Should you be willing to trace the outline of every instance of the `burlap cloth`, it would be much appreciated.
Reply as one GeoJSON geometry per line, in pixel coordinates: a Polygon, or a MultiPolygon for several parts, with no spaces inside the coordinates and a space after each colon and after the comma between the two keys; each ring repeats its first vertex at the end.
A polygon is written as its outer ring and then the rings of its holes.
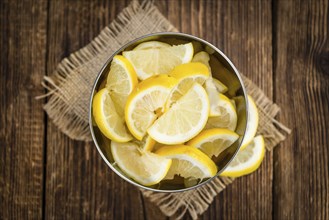
{"type": "MultiPolygon", "coordinates": [[[[52,75],[45,78],[43,85],[49,92],[42,97],[48,97],[48,102],[43,106],[49,117],[60,130],[71,138],[76,140],[91,141],[91,136],[89,131],[88,118],[89,99],[92,86],[97,75],[108,58],[118,49],[124,44],[136,38],[149,33],[168,31],[178,31],[158,10],[153,4],[147,1],[140,3],[134,0],[128,7],[124,9],[110,25],[102,30],[100,34],[88,45],[61,61],[52,75]]],[[[158,193],[142,190],[144,196],[148,197],[151,201],[158,205],[165,215],[180,218],[187,212],[195,219],[206,210],[215,196],[234,180],[233,178],[218,177],[205,185],[196,189],[180,193],[158,193]]],[[[285,135],[291,131],[273,118],[279,113],[279,107],[266,97],[262,91],[246,77],[242,76],[248,93],[254,98],[259,110],[260,117],[258,133],[264,135],[267,150],[272,150],[277,144],[285,139],[285,135]]]]}

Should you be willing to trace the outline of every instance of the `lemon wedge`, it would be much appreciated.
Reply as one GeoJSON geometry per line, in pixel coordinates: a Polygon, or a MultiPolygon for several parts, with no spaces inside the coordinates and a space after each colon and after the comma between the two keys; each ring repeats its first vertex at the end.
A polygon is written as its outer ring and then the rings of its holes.
{"type": "Polygon", "coordinates": [[[192,62],[198,62],[202,63],[207,66],[210,72],[211,72],[211,68],[209,64],[210,57],[208,53],[203,51],[196,53],[192,59],[192,62]]]}
{"type": "Polygon", "coordinates": [[[199,134],[187,143],[187,145],[195,147],[199,149],[203,152],[209,157],[216,156],[216,157],[222,152],[234,143],[239,137],[236,133],[232,131],[227,129],[214,128],[212,129],[204,130],[199,134]]]}
{"type": "Polygon", "coordinates": [[[166,47],[170,47],[171,45],[168,44],[163,42],[157,41],[147,41],[149,42],[145,42],[141,43],[134,48],[133,51],[140,50],[154,49],[158,49],[166,47]]]}
{"type": "Polygon", "coordinates": [[[124,142],[131,141],[132,137],[127,129],[125,125],[124,119],[118,114],[109,92],[106,88],[104,88],[97,92],[93,99],[92,109],[93,111],[93,116],[98,127],[103,134],[108,138],[115,141],[120,142],[124,142]]]}
{"type": "Polygon", "coordinates": [[[219,93],[224,93],[228,91],[228,87],[223,83],[219,80],[215,78],[211,78],[213,79],[213,82],[216,88],[219,93]]]}
{"type": "Polygon", "coordinates": [[[173,86],[176,85],[177,81],[175,78],[164,74],[160,74],[147,79],[138,84],[131,94],[128,97],[125,108],[125,117],[126,123],[130,131],[134,137],[138,140],[142,140],[147,130],[153,123],[164,111],[164,106],[170,92],[173,86]]]}
{"type": "Polygon", "coordinates": [[[210,75],[210,73],[206,65],[203,64],[198,62],[194,62],[196,63],[189,63],[183,64],[176,66],[173,70],[169,75],[174,77],[179,80],[181,80],[187,78],[194,78],[196,82],[202,85],[205,81],[210,75]]]}
{"type": "Polygon", "coordinates": [[[206,155],[196,148],[190,146],[184,145],[175,145],[171,146],[166,146],[162,147],[156,151],[156,154],[160,155],[172,160],[172,164],[165,178],[166,179],[173,179],[175,174],[185,178],[189,178],[191,177],[201,179],[208,178],[216,175],[217,171],[217,167],[215,163],[206,155]]]}
{"type": "Polygon", "coordinates": [[[264,157],[265,153],[265,145],[263,137],[260,135],[255,137],[251,143],[243,150],[240,149],[240,150],[235,157],[225,169],[221,174],[221,176],[237,177],[252,173],[254,171],[259,167],[264,157]]]}
{"type": "Polygon", "coordinates": [[[141,149],[145,151],[151,151],[153,150],[155,145],[156,145],[156,141],[152,139],[149,135],[145,135],[141,141],[140,141],[136,139],[132,140],[132,142],[136,143],[140,148],[141,149]]]}
{"type": "Polygon", "coordinates": [[[221,114],[219,106],[220,106],[219,92],[218,92],[216,87],[212,79],[213,78],[208,78],[210,79],[207,79],[204,86],[208,95],[210,104],[209,118],[210,117],[220,116],[221,114]]]}
{"type": "Polygon", "coordinates": [[[245,149],[247,146],[253,139],[256,134],[258,126],[259,120],[258,110],[256,105],[254,101],[251,96],[248,95],[248,116],[246,132],[242,143],[241,146],[241,150],[245,149]]]}
{"type": "Polygon", "coordinates": [[[207,94],[202,86],[197,83],[194,83],[191,89],[183,96],[169,109],[161,116],[157,119],[154,123],[147,131],[152,138],[158,142],[165,144],[176,144],[183,143],[189,140],[198,134],[204,127],[207,121],[209,112],[209,103],[207,94]]]}
{"type": "Polygon", "coordinates": [[[200,84],[201,85],[210,77],[210,73],[208,69],[204,64],[200,63],[188,63],[186,64],[182,64],[174,68],[174,69],[169,75],[177,79],[178,80],[178,84],[173,88],[170,94],[166,104],[166,108],[169,108],[180,98],[190,89],[195,82],[200,84]]]}
{"type": "Polygon", "coordinates": [[[146,151],[142,151],[138,146],[138,145],[130,142],[126,143],[119,143],[112,141],[111,144],[111,151],[115,162],[118,166],[125,174],[139,183],[148,186],[156,184],[160,182],[166,175],[172,163],[172,160],[156,154],[146,151]]]}
{"type": "Polygon", "coordinates": [[[230,100],[226,96],[219,93],[218,97],[219,103],[217,107],[216,111],[220,112],[220,115],[216,117],[209,117],[209,118],[206,125],[206,129],[213,128],[226,128],[232,131],[234,131],[237,125],[237,114],[235,108],[230,100]]]}
{"type": "Polygon", "coordinates": [[[120,55],[117,55],[113,57],[107,79],[106,88],[107,88],[114,103],[116,104],[118,113],[123,116],[124,105],[125,106],[127,98],[134,88],[138,83],[137,75],[132,65],[127,59],[120,55]]]}
{"type": "Polygon", "coordinates": [[[171,72],[174,68],[180,64],[186,63],[190,62],[193,56],[193,46],[191,42],[186,44],[178,45],[169,47],[165,47],[157,49],[138,50],[128,51],[123,51],[123,56],[127,58],[131,62],[135,69],[139,79],[142,80],[146,79],[153,75],[162,74],[167,74],[171,72]]]}
{"type": "MultiPolygon", "coordinates": [[[[202,63],[208,67],[209,71],[210,72],[211,72],[211,68],[209,64],[210,58],[209,54],[206,52],[202,51],[196,54],[195,54],[192,60],[192,62],[198,62],[202,63]]],[[[227,92],[228,90],[227,86],[223,84],[220,80],[217,79],[212,77],[213,82],[218,92],[223,93],[227,92]]]]}

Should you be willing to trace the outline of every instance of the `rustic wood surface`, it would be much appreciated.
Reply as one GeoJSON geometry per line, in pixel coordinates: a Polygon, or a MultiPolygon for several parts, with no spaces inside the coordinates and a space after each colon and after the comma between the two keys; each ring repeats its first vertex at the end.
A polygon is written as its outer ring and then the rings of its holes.
{"type": "MultiPolygon", "coordinates": [[[[279,120],[293,129],[292,134],[272,152],[268,152],[262,165],[254,174],[238,179],[217,197],[200,219],[329,219],[329,90],[329,34],[328,0],[291,1],[287,0],[209,1],[183,1],[163,0],[154,2],[161,12],[181,31],[201,37],[217,46],[230,57],[238,68],[264,90],[266,94],[282,107],[279,120]]],[[[0,5],[0,114],[0,219],[166,219],[159,209],[142,196],[139,190],[118,177],[104,163],[92,143],[72,141],[57,129],[42,110],[42,106],[46,100],[34,100],[35,96],[46,93],[40,84],[44,75],[49,75],[63,58],[87,44],[128,5],[131,1],[69,1],[65,0],[33,1],[21,1],[1,0],[0,5]]]]}

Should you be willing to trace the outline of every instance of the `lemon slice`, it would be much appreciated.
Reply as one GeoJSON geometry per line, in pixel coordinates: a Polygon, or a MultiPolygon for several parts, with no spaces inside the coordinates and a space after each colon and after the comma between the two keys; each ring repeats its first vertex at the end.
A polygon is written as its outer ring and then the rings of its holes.
{"type": "MultiPolygon", "coordinates": [[[[192,60],[192,62],[198,62],[202,63],[208,67],[210,74],[211,72],[211,68],[209,64],[210,58],[209,54],[206,52],[202,51],[196,54],[195,54],[192,60]]],[[[219,80],[215,78],[211,78],[213,79],[213,82],[218,92],[223,93],[227,92],[228,90],[227,86],[224,84],[219,80]]]]}
{"type": "Polygon", "coordinates": [[[234,131],[237,125],[237,114],[235,108],[230,100],[224,95],[220,94],[218,95],[219,99],[219,104],[217,108],[219,109],[216,109],[220,112],[220,116],[214,117],[209,117],[209,118],[206,125],[206,129],[213,128],[226,128],[232,131],[234,131]]]}
{"type": "Polygon", "coordinates": [[[197,82],[202,85],[205,81],[210,75],[210,73],[206,65],[203,64],[198,62],[194,62],[196,63],[189,63],[183,64],[176,66],[173,70],[169,75],[174,77],[179,80],[181,80],[187,78],[195,78],[196,82],[197,82]]]}
{"type": "Polygon", "coordinates": [[[138,84],[131,94],[129,96],[125,108],[125,117],[126,123],[130,131],[136,139],[141,140],[146,133],[146,131],[149,127],[163,112],[165,103],[172,88],[177,82],[176,78],[163,74],[161,74],[147,79],[138,84]]]}
{"type": "Polygon", "coordinates": [[[161,143],[159,143],[155,141],[155,143],[152,149],[153,152],[155,152],[159,149],[164,146],[168,146],[169,145],[165,145],[161,143]]]}
{"type": "Polygon", "coordinates": [[[133,138],[129,133],[125,125],[124,119],[117,112],[114,104],[110,96],[109,91],[105,88],[101,90],[94,96],[92,108],[93,112],[93,116],[98,127],[103,134],[108,138],[115,141],[120,142],[125,142],[129,141],[133,138]]]}
{"type": "Polygon", "coordinates": [[[207,66],[210,72],[211,72],[211,68],[209,64],[210,57],[208,53],[203,51],[196,53],[192,59],[192,62],[198,62],[202,63],[207,66]]]}
{"type": "Polygon", "coordinates": [[[156,143],[156,141],[152,139],[149,135],[145,135],[141,141],[140,141],[136,139],[135,138],[132,142],[136,143],[140,148],[141,149],[145,151],[151,151],[153,150],[156,143]]]}
{"type": "Polygon", "coordinates": [[[213,82],[216,88],[219,93],[224,93],[228,91],[228,87],[220,81],[218,79],[214,78],[212,78],[213,80],[213,82]]]}
{"type": "Polygon", "coordinates": [[[133,51],[124,51],[123,56],[127,58],[133,65],[137,73],[139,79],[143,80],[153,75],[160,74],[167,74],[171,72],[174,68],[180,64],[190,62],[192,58],[193,54],[193,46],[191,42],[186,44],[168,47],[157,49],[137,50],[133,51]]]}
{"type": "Polygon", "coordinates": [[[254,101],[251,96],[248,95],[248,116],[247,127],[245,135],[243,141],[241,145],[241,150],[245,149],[247,146],[253,139],[256,134],[258,126],[259,120],[258,110],[256,105],[254,101]]]}
{"type": "Polygon", "coordinates": [[[178,84],[173,88],[170,94],[166,104],[167,108],[168,108],[186,93],[192,86],[195,82],[200,84],[201,85],[209,78],[210,74],[209,70],[207,68],[204,64],[200,63],[189,63],[185,64],[182,64],[174,68],[174,69],[169,75],[174,77],[178,80],[178,84]]]}
{"type": "Polygon", "coordinates": [[[111,97],[114,103],[118,106],[117,110],[123,117],[123,112],[126,101],[128,96],[134,88],[138,83],[137,75],[132,65],[127,59],[120,55],[115,55],[111,63],[110,70],[107,79],[106,88],[108,88],[111,97]]]}
{"type": "Polygon", "coordinates": [[[156,184],[160,182],[166,175],[172,163],[172,160],[147,151],[143,151],[135,144],[130,142],[126,143],[119,143],[112,141],[111,144],[111,151],[115,162],[119,167],[125,174],[139,183],[143,185],[148,186],[156,184]]]}
{"type": "Polygon", "coordinates": [[[219,94],[213,81],[212,78],[208,78],[210,79],[207,79],[204,86],[207,92],[209,98],[210,106],[209,117],[221,116],[219,115],[221,115],[220,108],[219,109],[220,103],[219,94]]]}
{"type": "Polygon", "coordinates": [[[189,91],[177,101],[174,105],[155,121],[153,125],[147,130],[148,134],[156,141],[164,144],[177,144],[185,142],[189,140],[198,134],[204,127],[207,121],[209,112],[209,103],[207,94],[202,86],[197,83],[195,83],[189,91]]]}
{"type": "Polygon", "coordinates": [[[154,49],[158,49],[166,47],[170,47],[172,45],[169,45],[169,44],[158,41],[149,41],[147,42],[141,43],[134,48],[133,51],[140,50],[154,49]]]}
{"type": "Polygon", "coordinates": [[[261,135],[257,136],[253,139],[253,140],[244,150],[240,150],[235,157],[221,174],[221,176],[237,177],[245,175],[251,173],[257,169],[260,165],[264,157],[265,153],[265,145],[263,137],[261,135]]]}
{"type": "Polygon", "coordinates": [[[156,154],[160,155],[172,160],[172,164],[165,178],[166,179],[173,179],[175,174],[185,178],[190,178],[190,177],[202,179],[211,177],[217,174],[217,167],[215,163],[206,155],[196,148],[190,146],[184,145],[175,145],[173,146],[165,146],[156,151],[156,154]]]}
{"type": "Polygon", "coordinates": [[[212,129],[204,130],[186,144],[195,147],[199,149],[211,158],[212,156],[216,156],[216,157],[222,152],[234,143],[239,137],[236,133],[232,131],[227,129],[214,128],[212,129]]]}

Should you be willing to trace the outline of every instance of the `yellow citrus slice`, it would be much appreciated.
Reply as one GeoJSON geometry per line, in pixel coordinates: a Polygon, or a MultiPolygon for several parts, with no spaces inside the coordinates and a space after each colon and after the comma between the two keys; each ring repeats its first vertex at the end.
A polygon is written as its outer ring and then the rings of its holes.
{"type": "Polygon", "coordinates": [[[170,47],[171,45],[168,44],[163,42],[157,41],[147,41],[149,42],[145,42],[141,43],[134,48],[133,51],[140,50],[154,49],[158,49],[166,47],[170,47]]]}
{"type": "Polygon", "coordinates": [[[195,78],[196,82],[197,82],[202,85],[205,81],[210,75],[210,73],[206,65],[205,65],[201,63],[197,62],[195,63],[189,63],[183,64],[176,66],[173,70],[169,75],[174,77],[179,80],[187,78],[195,78]]]}
{"type": "Polygon", "coordinates": [[[156,154],[160,155],[172,160],[172,164],[165,178],[166,179],[173,179],[175,175],[178,175],[185,178],[190,178],[190,177],[194,178],[201,179],[212,177],[217,174],[217,167],[215,163],[206,155],[196,148],[190,146],[184,145],[174,145],[172,146],[165,146],[156,151],[156,154]]]}
{"type": "Polygon", "coordinates": [[[176,85],[177,81],[175,78],[164,74],[160,74],[147,79],[138,84],[131,94],[128,97],[127,102],[125,108],[125,117],[126,123],[130,131],[136,139],[141,140],[145,135],[147,130],[153,123],[164,111],[164,106],[170,92],[173,86],[176,85]]]}
{"type": "Polygon", "coordinates": [[[192,59],[192,62],[198,62],[202,63],[207,66],[210,72],[211,72],[211,68],[209,64],[210,57],[208,53],[203,51],[196,53],[192,59]]]}
{"type": "Polygon", "coordinates": [[[172,160],[156,154],[146,151],[141,150],[138,145],[130,142],[124,143],[119,143],[112,141],[111,144],[111,151],[115,162],[122,171],[128,176],[133,179],[137,182],[147,186],[153,185],[159,183],[166,175],[172,163],[172,160]]]}
{"type": "Polygon", "coordinates": [[[188,63],[186,64],[182,64],[174,68],[174,70],[168,75],[175,77],[178,81],[178,83],[172,90],[167,101],[166,106],[168,109],[173,104],[187,92],[192,86],[195,82],[200,84],[201,85],[210,77],[210,73],[206,66],[204,64],[200,63],[188,63]]]}
{"type": "Polygon", "coordinates": [[[124,105],[125,106],[127,98],[134,88],[138,83],[137,75],[132,65],[127,59],[120,55],[117,55],[113,57],[107,79],[106,88],[107,88],[114,103],[116,104],[118,113],[123,116],[124,105]]]}
{"type": "Polygon", "coordinates": [[[204,130],[186,144],[195,147],[199,149],[211,158],[212,156],[216,156],[216,157],[222,152],[233,144],[239,137],[236,133],[230,130],[226,129],[217,128],[213,128],[213,129],[204,130]]]}
{"type": "Polygon", "coordinates": [[[123,56],[127,58],[133,65],[135,69],[139,79],[142,80],[146,79],[153,75],[162,74],[167,74],[171,72],[175,67],[183,63],[187,63],[191,61],[193,54],[193,46],[191,42],[186,44],[178,45],[174,46],[161,48],[157,49],[137,50],[131,51],[124,51],[123,56]]]}
{"type": "Polygon", "coordinates": [[[216,88],[219,93],[224,93],[228,91],[228,87],[220,81],[218,79],[214,78],[212,78],[213,80],[213,82],[216,88]]]}
{"type": "Polygon", "coordinates": [[[232,131],[234,131],[237,125],[237,114],[235,108],[230,100],[225,96],[221,94],[219,94],[219,100],[218,111],[220,112],[220,116],[214,117],[209,117],[209,118],[206,125],[206,129],[213,128],[226,128],[232,131]]]}
{"type": "Polygon", "coordinates": [[[154,123],[147,131],[150,136],[155,140],[160,143],[167,144],[176,144],[183,143],[189,140],[198,134],[204,127],[207,121],[209,112],[209,103],[207,94],[202,86],[195,82],[190,90],[188,90],[186,94],[179,99],[176,103],[154,122],[154,123]]]}
{"type": "Polygon", "coordinates": [[[207,92],[209,98],[210,106],[209,117],[211,117],[220,116],[221,114],[219,107],[220,105],[219,92],[218,92],[216,87],[212,79],[213,78],[208,78],[210,79],[207,79],[204,86],[207,92]]]}
{"type": "Polygon", "coordinates": [[[140,141],[136,139],[135,138],[132,142],[137,144],[141,149],[147,151],[151,151],[153,150],[155,145],[156,145],[156,141],[152,139],[149,135],[145,135],[141,141],[140,141]]]}
{"type": "Polygon", "coordinates": [[[255,137],[251,143],[243,150],[240,149],[236,156],[235,157],[225,169],[221,174],[221,176],[237,177],[252,173],[254,171],[259,167],[264,157],[265,153],[265,145],[263,137],[260,135],[255,137]]]}
{"type": "Polygon", "coordinates": [[[258,110],[256,105],[254,101],[251,96],[248,95],[248,114],[247,127],[245,135],[243,141],[241,145],[241,149],[245,149],[250,142],[252,141],[256,134],[258,126],[259,120],[258,110]]]}
{"type": "MultiPolygon", "coordinates": [[[[208,68],[210,73],[212,72],[211,68],[209,64],[210,58],[209,54],[206,52],[202,51],[196,54],[195,54],[192,60],[192,62],[199,62],[205,64],[208,68]]],[[[222,83],[222,82],[215,78],[211,78],[213,79],[213,82],[218,92],[223,93],[224,93],[228,90],[227,86],[222,83]]]]}
{"type": "Polygon", "coordinates": [[[109,92],[106,88],[104,88],[96,93],[93,99],[92,109],[93,111],[93,116],[98,127],[103,134],[108,138],[115,141],[120,142],[125,142],[129,141],[133,138],[129,133],[125,125],[124,118],[118,114],[109,92]]]}

